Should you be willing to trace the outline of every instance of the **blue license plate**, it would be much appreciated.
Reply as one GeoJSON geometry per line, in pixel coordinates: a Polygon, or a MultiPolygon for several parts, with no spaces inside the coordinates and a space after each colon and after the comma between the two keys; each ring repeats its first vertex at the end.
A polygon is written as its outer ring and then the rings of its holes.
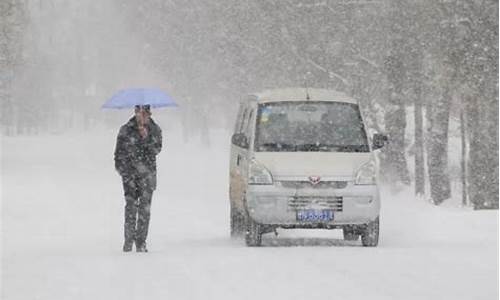
{"type": "Polygon", "coordinates": [[[334,217],[333,210],[315,210],[312,209],[308,210],[303,210],[297,211],[297,221],[304,222],[327,222],[332,221],[334,217]]]}

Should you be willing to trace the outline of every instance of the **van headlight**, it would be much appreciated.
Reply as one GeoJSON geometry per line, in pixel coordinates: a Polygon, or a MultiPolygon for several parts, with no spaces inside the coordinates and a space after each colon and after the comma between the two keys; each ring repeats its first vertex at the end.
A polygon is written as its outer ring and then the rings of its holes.
{"type": "Polygon", "coordinates": [[[258,185],[272,185],[273,183],[273,179],[271,173],[261,164],[255,161],[256,160],[251,160],[251,161],[249,165],[249,184],[258,185]]]}
{"type": "Polygon", "coordinates": [[[358,185],[372,185],[376,184],[376,171],[375,162],[371,161],[367,163],[361,166],[361,167],[357,172],[355,178],[355,184],[358,185]]]}

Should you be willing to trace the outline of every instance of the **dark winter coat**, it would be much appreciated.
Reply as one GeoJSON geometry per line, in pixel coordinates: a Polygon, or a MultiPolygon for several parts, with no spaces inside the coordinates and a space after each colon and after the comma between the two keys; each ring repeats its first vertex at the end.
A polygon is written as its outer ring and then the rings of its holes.
{"type": "Polygon", "coordinates": [[[138,125],[134,116],[124,125],[120,129],[117,140],[114,156],[115,164],[115,168],[123,178],[124,182],[140,179],[144,183],[145,187],[152,190],[156,190],[156,157],[160,152],[162,148],[162,133],[160,127],[151,119],[147,126],[148,134],[146,138],[142,138],[139,133],[138,125]]]}

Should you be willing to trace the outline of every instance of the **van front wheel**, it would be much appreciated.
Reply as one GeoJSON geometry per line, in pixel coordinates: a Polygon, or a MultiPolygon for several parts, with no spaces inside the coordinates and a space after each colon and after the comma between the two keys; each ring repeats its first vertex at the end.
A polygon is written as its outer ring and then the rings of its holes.
{"type": "Polygon", "coordinates": [[[245,239],[246,245],[252,247],[256,247],[261,246],[262,240],[262,226],[254,221],[247,213],[246,220],[246,230],[245,239]]]}
{"type": "Polygon", "coordinates": [[[349,241],[356,241],[359,239],[359,235],[353,227],[344,227],[343,230],[343,236],[344,240],[349,241]]]}
{"type": "Polygon", "coordinates": [[[362,245],[366,247],[375,247],[378,245],[379,233],[379,218],[378,216],[375,220],[370,222],[364,227],[361,235],[362,245]]]}
{"type": "Polygon", "coordinates": [[[243,215],[236,210],[236,209],[231,206],[230,213],[230,234],[232,238],[242,236],[245,231],[245,224],[243,215]]]}

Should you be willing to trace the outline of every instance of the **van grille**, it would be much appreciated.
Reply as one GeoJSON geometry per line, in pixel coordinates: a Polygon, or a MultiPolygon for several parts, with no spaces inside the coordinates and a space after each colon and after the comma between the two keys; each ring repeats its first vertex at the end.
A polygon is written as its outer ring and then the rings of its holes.
{"type": "Polygon", "coordinates": [[[325,189],[342,189],[346,187],[347,187],[348,183],[347,181],[321,181],[317,184],[313,184],[309,181],[280,181],[281,185],[286,188],[302,189],[304,188],[325,189]]]}
{"type": "Polygon", "coordinates": [[[295,196],[289,199],[288,204],[289,208],[293,210],[298,210],[311,208],[312,206],[316,206],[320,208],[329,209],[336,211],[343,211],[343,197],[321,196],[318,197],[314,196],[295,196]]]}

